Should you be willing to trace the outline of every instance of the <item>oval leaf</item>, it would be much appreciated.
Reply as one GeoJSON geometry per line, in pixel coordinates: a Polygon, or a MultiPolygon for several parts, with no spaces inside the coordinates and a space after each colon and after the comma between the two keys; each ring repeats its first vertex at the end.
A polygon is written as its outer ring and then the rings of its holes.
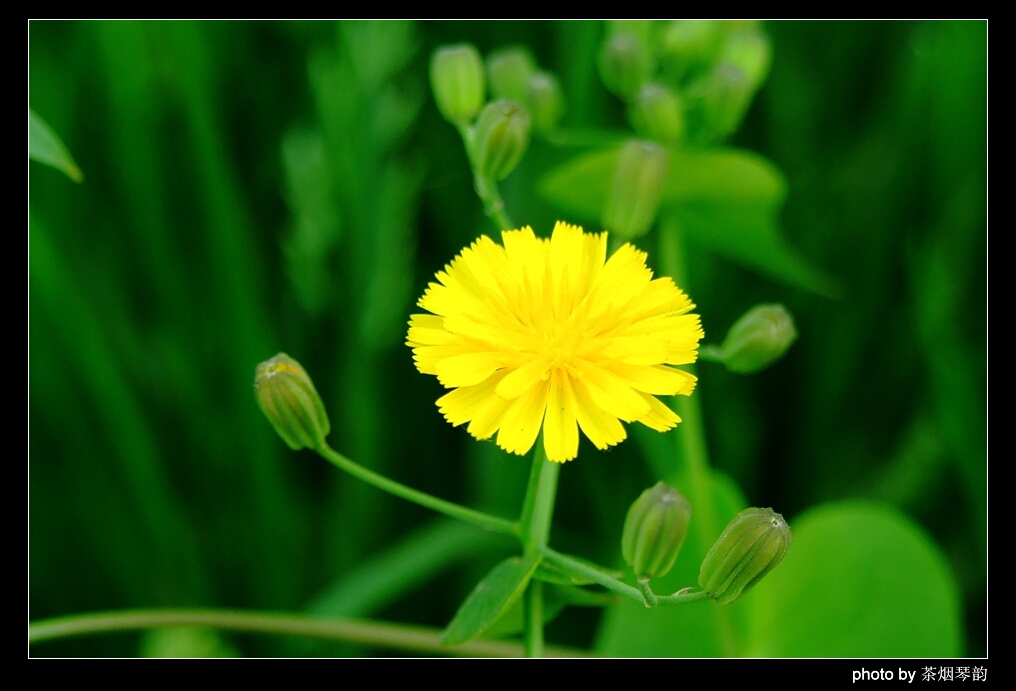
{"type": "Polygon", "coordinates": [[[754,656],[805,657],[877,657],[908,658],[954,657],[961,654],[959,597],[956,586],[939,548],[910,520],[890,507],[855,502],[820,505],[791,522],[795,540],[783,562],[748,596],[747,644],[743,654],[754,656]]]}
{"type": "Polygon", "coordinates": [[[522,557],[511,557],[498,564],[481,580],[463,603],[442,636],[442,642],[449,645],[463,643],[481,634],[505,614],[520,597],[540,562],[540,557],[534,556],[527,559],[522,557]]]}

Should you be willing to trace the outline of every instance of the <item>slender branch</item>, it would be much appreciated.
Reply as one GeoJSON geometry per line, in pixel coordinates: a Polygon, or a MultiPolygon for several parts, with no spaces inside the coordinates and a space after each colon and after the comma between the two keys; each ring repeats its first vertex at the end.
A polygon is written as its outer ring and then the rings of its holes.
{"type": "Polygon", "coordinates": [[[342,470],[379,489],[438,512],[494,532],[520,537],[520,529],[517,523],[481,512],[441,499],[394,481],[380,474],[363,467],[335,451],[326,445],[317,450],[319,454],[342,470]]]}
{"type": "Polygon", "coordinates": [[[645,600],[641,591],[581,562],[547,547],[543,547],[541,551],[546,562],[556,564],[566,569],[580,574],[589,580],[611,591],[641,604],[645,604],[645,600]]]}
{"type": "MultiPolygon", "coordinates": [[[[99,612],[42,620],[29,624],[29,643],[40,643],[69,637],[109,632],[139,630],[170,626],[197,626],[241,632],[304,636],[414,652],[459,656],[498,657],[520,657],[524,652],[522,646],[516,643],[476,640],[455,646],[448,646],[440,642],[442,632],[438,629],[366,620],[340,619],[329,620],[289,614],[235,610],[196,609],[192,610],[130,610],[99,612]]],[[[543,650],[546,655],[552,657],[589,657],[588,653],[574,649],[553,647],[543,650]]]]}

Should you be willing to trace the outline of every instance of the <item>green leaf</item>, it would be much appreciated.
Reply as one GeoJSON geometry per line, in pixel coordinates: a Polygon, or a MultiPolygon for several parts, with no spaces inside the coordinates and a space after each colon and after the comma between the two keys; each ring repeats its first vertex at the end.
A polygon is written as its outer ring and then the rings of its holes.
{"type": "Polygon", "coordinates": [[[540,556],[533,556],[528,558],[512,557],[503,561],[493,568],[477,585],[461,606],[442,636],[442,642],[448,645],[463,643],[481,634],[505,614],[520,597],[540,562],[540,556]]]}
{"type": "MultiPolygon", "coordinates": [[[[670,150],[670,169],[661,206],[661,219],[664,225],[679,229],[691,241],[730,260],[784,282],[825,296],[836,296],[839,288],[834,280],[812,266],[780,236],[777,218],[786,196],[786,183],[781,173],[767,160],[753,153],[731,149],[670,150]]],[[[561,165],[546,175],[540,183],[540,193],[576,221],[599,223],[604,200],[617,163],[619,149],[613,148],[581,155],[561,165]]]]}
{"type": "Polygon", "coordinates": [[[83,181],[84,177],[60,139],[42,119],[29,108],[29,158],[33,159],[62,171],[74,181],[79,183],[83,181]]]}
{"type": "Polygon", "coordinates": [[[961,655],[959,594],[944,557],[931,539],[906,517],[890,507],[858,502],[822,504],[791,522],[795,540],[783,562],[744,599],[749,605],[745,655],[788,657],[953,657],[961,655]]]}

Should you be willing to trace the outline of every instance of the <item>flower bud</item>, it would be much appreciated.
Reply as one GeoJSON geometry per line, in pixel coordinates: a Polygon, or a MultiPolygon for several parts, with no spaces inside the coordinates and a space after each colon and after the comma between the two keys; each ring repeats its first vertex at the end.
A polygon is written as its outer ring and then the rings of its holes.
{"type": "Polygon", "coordinates": [[[729,523],[702,562],[698,581],[701,588],[719,603],[724,604],[732,602],[748,592],[751,588],[780,563],[792,542],[792,532],[783,517],[769,508],[749,508],[741,512],[729,523]]]}
{"type": "Polygon", "coordinates": [[[753,87],[748,77],[739,66],[725,62],[716,65],[704,82],[703,97],[704,113],[709,130],[713,136],[722,138],[736,131],[750,104],[753,93],[753,87]]]}
{"type": "Polygon", "coordinates": [[[608,89],[624,101],[630,101],[649,77],[652,65],[648,49],[640,39],[632,33],[615,33],[605,42],[600,55],[600,71],[602,80],[608,89]]]}
{"type": "Polygon", "coordinates": [[[257,366],[254,387],[258,404],[279,435],[294,450],[305,448],[317,449],[323,445],[330,430],[330,423],[323,404],[310,378],[299,363],[284,353],[279,354],[257,366]]]}
{"type": "Polygon", "coordinates": [[[515,168],[525,152],[529,142],[531,119],[529,113],[517,103],[511,101],[499,100],[487,104],[480,114],[476,126],[474,138],[474,162],[480,175],[502,181],[515,168]]]}
{"type": "Polygon", "coordinates": [[[740,69],[747,79],[753,91],[759,88],[767,75],[771,60],[771,46],[765,35],[759,30],[751,26],[747,26],[733,31],[727,36],[720,54],[720,61],[729,63],[740,69]]]}
{"type": "Polygon", "coordinates": [[[666,180],[669,158],[666,150],[654,143],[645,141],[630,141],[622,147],[616,168],[605,199],[601,218],[603,227],[627,240],[644,234],[651,226],[655,220],[666,180]]]}
{"type": "Polygon", "coordinates": [[[722,34],[722,24],[714,20],[676,20],[668,23],[659,40],[660,45],[661,59],[665,70],[677,80],[690,73],[707,66],[713,61],[717,52],[722,34]]]}
{"type": "Polygon", "coordinates": [[[675,93],[663,85],[651,83],[642,87],[629,107],[630,120],[638,133],[647,138],[670,145],[680,142],[684,132],[684,116],[681,102],[675,93]]]}
{"type": "Polygon", "coordinates": [[[432,56],[430,68],[431,84],[438,107],[443,116],[452,123],[460,124],[471,121],[480,110],[484,101],[484,73],[481,58],[475,47],[469,44],[459,44],[440,48],[432,56]]]}
{"type": "Polygon", "coordinates": [[[743,374],[750,374],[764,369],[781,358],[798,336],[791,316],[783,306],[778,304],[756,306],[743,315],[730,329],[719,351],[719,356],[730,371],[743,374]]]}
{"type": "Polygon", "coordinates": [[[653,487],[644,491],[629,509],[622,533],[622,556],[640,580],[645,580],[666,575],[671,570],[686,536],[691,514],[691,507],[687,499],[673,488],[660,481],[653,487]]]}
{"type": "Polygon", "coordinates": [[[496,51],[488,56],[487,63],[487,72],[490,84],[491,92],[494,98],[514,101],[523,104],[527,104],[529,83],[531,78],[536,71],[536,65],[529,51],[522,47],[511,47],[496,51]]]}
{"type": "Polygon", "coordinates": [[[556,131],[564,110],[564,102],[560,86],[555,76],[545,72],[537,72],[530,78],[528,86],[528,100],[532,116],[534,129],[544,136],[552,134],[556,131]]]}

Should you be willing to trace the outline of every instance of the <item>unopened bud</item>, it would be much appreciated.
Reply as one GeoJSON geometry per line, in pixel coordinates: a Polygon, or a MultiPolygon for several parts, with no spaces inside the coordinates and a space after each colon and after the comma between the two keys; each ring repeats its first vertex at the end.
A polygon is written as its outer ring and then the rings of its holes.
{"type": "Polygon", "coordinates": [[[431,84],[439,110],[446,119],[457,124],[471,121],[480,110],[483,104],[485,87],[483,66],[479,53],[470,43],[441,47],[433,55],[430,67],[431,84]]]}
{"type": "Polygon", "coordinates": [[[487,61],[487,72],[489,79],[491,92],[494,98],[515,101],[522,104],[527,104],[529,83],[531,78],[536,71],[536,65],[529,51],[522,47],[509,47],[494,52],[489,55],[487,61]]]}
{"type": "Polygon", "coordinates": [[[756,90],[760,87],[768,73],[771,60],[771,46],[765,35],[759,29],[749,26],[731,32],[726,39],[720,54],[720,61],[729,63],[740,69],[748,80],[752,90],[756,90]]]}
{"type": "Polygon", "coordinates": [[[638,133],[647,138],[666,144],[674,144],[680,141],[684,133],[684,117],[682,105],[677,95],[667,87],[654,83],[643,86],[629,108],[631,122],[638,133]]]}
{"type": "Polygon", "coordinates": [[[796,339],[797,333],[792,317],[782,305],[776,304],[755,306],[734,323],[719,350],[719,357],[730,371],[742,374],[750,374],[764,369],[781,358],[796,339]]]}
{"type": "Polygon", "coordinates": [[[474,138],[474,162],[479,173],[485,177],[502,180],[515,168],[525,152],[529,142],[531,119],[529,113],[517,103],[511,101],[500,100],[488,103],[478,118],[474,138]]]}
{"type": "Polygon", "coordinates": [[[601,220],[603,227],[627,240],[645,234],[655,220],[666,180],[669,158],[666,150],[654,143],[643,141],[629,141],[621,149],[616,168],[605,199],[601,220]]]}
{"type": "Polygon", "coordinates": [[[528,86],[528,101],[531,111],[534,129],[541,134],[546,136],[556,131],[564,110],[564,100],[560,86],[555,76],[545,72],[537,72],[530,78],[528,86]]]}
{"type": "Polygon", "coordinates": [[[600,55],[600,71],[602,80],[608,89],[624,101],[630,101],[649,77],[652,65],[648,49],[638,37],[630,33],[615,33],[605,42],[600,55]]]}
{"type": "Polygon", "coordinates": [[[688,74],[708,65],[714,60],[720,44],[719,40],[722,34],[722,24],[714,20],[676,20],[668,23],[660,38],[661,59],[665,70],[675,78],[679,79],[688,74]]]}
{"type": "Polygon", "coordinates": [[[629,509],[622,533],[622,556],[640,580],[645,580],[666,575],[671,570],[686,536],[691,514],[691,507],[687,499],[673,488],[660,481],[653,487],[644,491],[629,509]]]}
{"type": "Polygon", "coordinates": [[[330,423],[323,404],[310,378],[299,363],[284,353],[279,354],[257,366],[254,387],[258,404],[278,434],[294,451],[303,448],[319,449],[330,431],[330,423]]]}
{"type": "Polygon", "coordinates": [[[741,68],[731,63],[718,63],[705,80],[703,93],[705,117],[709,128],[715,137],[724,137],[736,131],[750,104],[753,93],[752,83],[741,68]]]}
{"type": "Polygon", "coordinates": [[[745,594],[767,574],[781,562],[792,541],[792,533],[784,518],[770,508],[749,508],[741,512],[729,523],[702,562],[698,581],[701,588],[719,603],[724,604],[732,602],[745,594]]]}

